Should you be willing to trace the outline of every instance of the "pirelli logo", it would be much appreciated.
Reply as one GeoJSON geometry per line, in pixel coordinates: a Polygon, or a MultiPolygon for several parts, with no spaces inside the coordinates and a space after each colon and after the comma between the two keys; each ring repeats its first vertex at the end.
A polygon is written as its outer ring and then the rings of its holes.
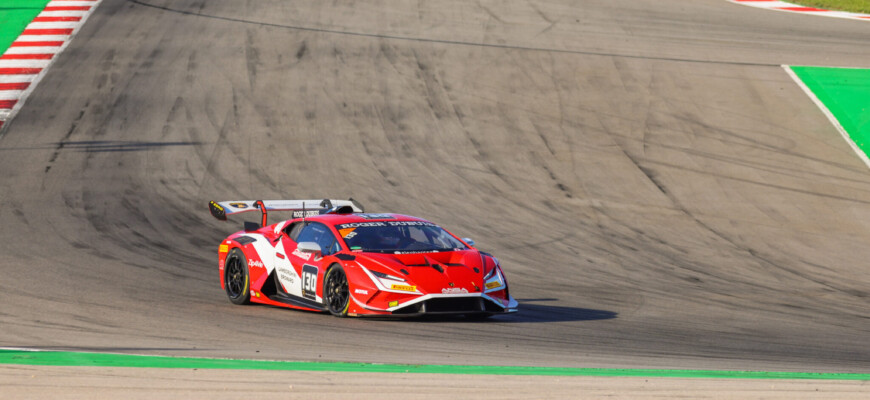
{"type": "Polygon", "coordinates": [[[416,292],[416,286],[410,285],[391,284],[391,289],[394,290],[412,292],[416,292]]]}
{"type": "Polygon", "coordinates": [[[485,285],[487,289],[492,289],[501,286],[501,283],[497,281],[493,281],[493,282],[486,283],[486,285],[485,285]]]}
{"type": "Polygon", "coordinates": [[[221,253],[227,253],[228,251],[228,245],[224,244],[223,244],[219,246],[219,248],[218,252],[221,253]]]}

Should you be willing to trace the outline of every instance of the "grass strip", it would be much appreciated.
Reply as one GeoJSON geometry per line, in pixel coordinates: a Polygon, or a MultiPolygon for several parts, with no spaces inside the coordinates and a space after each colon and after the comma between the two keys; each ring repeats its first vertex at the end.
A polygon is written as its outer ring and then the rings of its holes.
{"type": "Polygon", "coordinates": [[[15,39],[23,32],[25,28],[46,6],[49,0],[0,0],[0,54],[4,53],[15,39]]]}
{"type": "Polygon", "coordinates": [[[748,371],[680,370],[645,369],[577,368],[545,367],[497,366],[389,364],[363,363],[276,361],[199,358],[133,355],[81,352],[7,350],[0,350],[0,364],[17,365],[150,368],[263,370],[389,373],[419,373],[442,374],[483,375],[567,376],[627,377],[706,378],[741,379],[862,380],[870,380],[870,374],[848,373],[784,372],[748,371]]]}
{"type": "Polygon", "coordinates": [[[791,70],[831,113],[837,120],[852,140],[864,154],[870,156],[870,69],[791,66],[791,70]]]}

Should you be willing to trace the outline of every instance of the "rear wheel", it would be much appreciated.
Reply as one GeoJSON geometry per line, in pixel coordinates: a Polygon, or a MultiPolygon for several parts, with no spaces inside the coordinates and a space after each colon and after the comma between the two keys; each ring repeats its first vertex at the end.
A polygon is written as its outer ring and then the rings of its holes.
{"type": "Polygon", "coordinates": [[[224,273],[224,284],[226,292],[231,302],[238,305],[248,304],[250,301],[249,284],[250,285],[246,259],[242,251],[236,248],[229,253],[226,259],[224,273]]]}
{"type": "Polygon", "coordinates": [[[349,306],[349,293],[347,277],[343,269],[340,265],[334,265],[327,273],[324,284],[324,300],[330,313],[335,316],[340,317],[344,317],[347,315],[349,306]]]}

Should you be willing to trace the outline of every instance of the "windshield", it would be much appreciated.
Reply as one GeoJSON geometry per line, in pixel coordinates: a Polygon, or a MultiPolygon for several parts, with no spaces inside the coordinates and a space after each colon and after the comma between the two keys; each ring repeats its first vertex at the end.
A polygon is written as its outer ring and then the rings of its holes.
{"type": "Polygon", "coordinates": [[[464,250],[468,247],[438,226],[429,222],[415,221],[388,221],[386,222],[368,222],[341,224],[336,227],[350,250],[371,252],[394,253],[406,253],[464,250]]]}

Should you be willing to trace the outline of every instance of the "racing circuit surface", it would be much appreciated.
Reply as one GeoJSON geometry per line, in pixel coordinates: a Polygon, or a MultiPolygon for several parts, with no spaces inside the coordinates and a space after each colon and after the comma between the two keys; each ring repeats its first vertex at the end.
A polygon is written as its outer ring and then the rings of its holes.
{"type": "Polygon", "coordinates": [[[870,245],[870,172],[779,64],[870,67],[867,22],[768,12],[719,0],[375,1],[105,0],[0,136],[0,288],[0,343],[5,346],[125,353],[312,361],[350,361],[387,363],[866,372],[870,369],[870,245]],[[314,198],[356,198],[370,211],[399,212],[428,218],[500,257],[521,312],[479,323],[457,319],[394,321],[347,319],[261,306],[233,306],[219,286],[217,242],[242,226],[243,217],[223,224],[208,215],[207,200],[314,198]]]}

